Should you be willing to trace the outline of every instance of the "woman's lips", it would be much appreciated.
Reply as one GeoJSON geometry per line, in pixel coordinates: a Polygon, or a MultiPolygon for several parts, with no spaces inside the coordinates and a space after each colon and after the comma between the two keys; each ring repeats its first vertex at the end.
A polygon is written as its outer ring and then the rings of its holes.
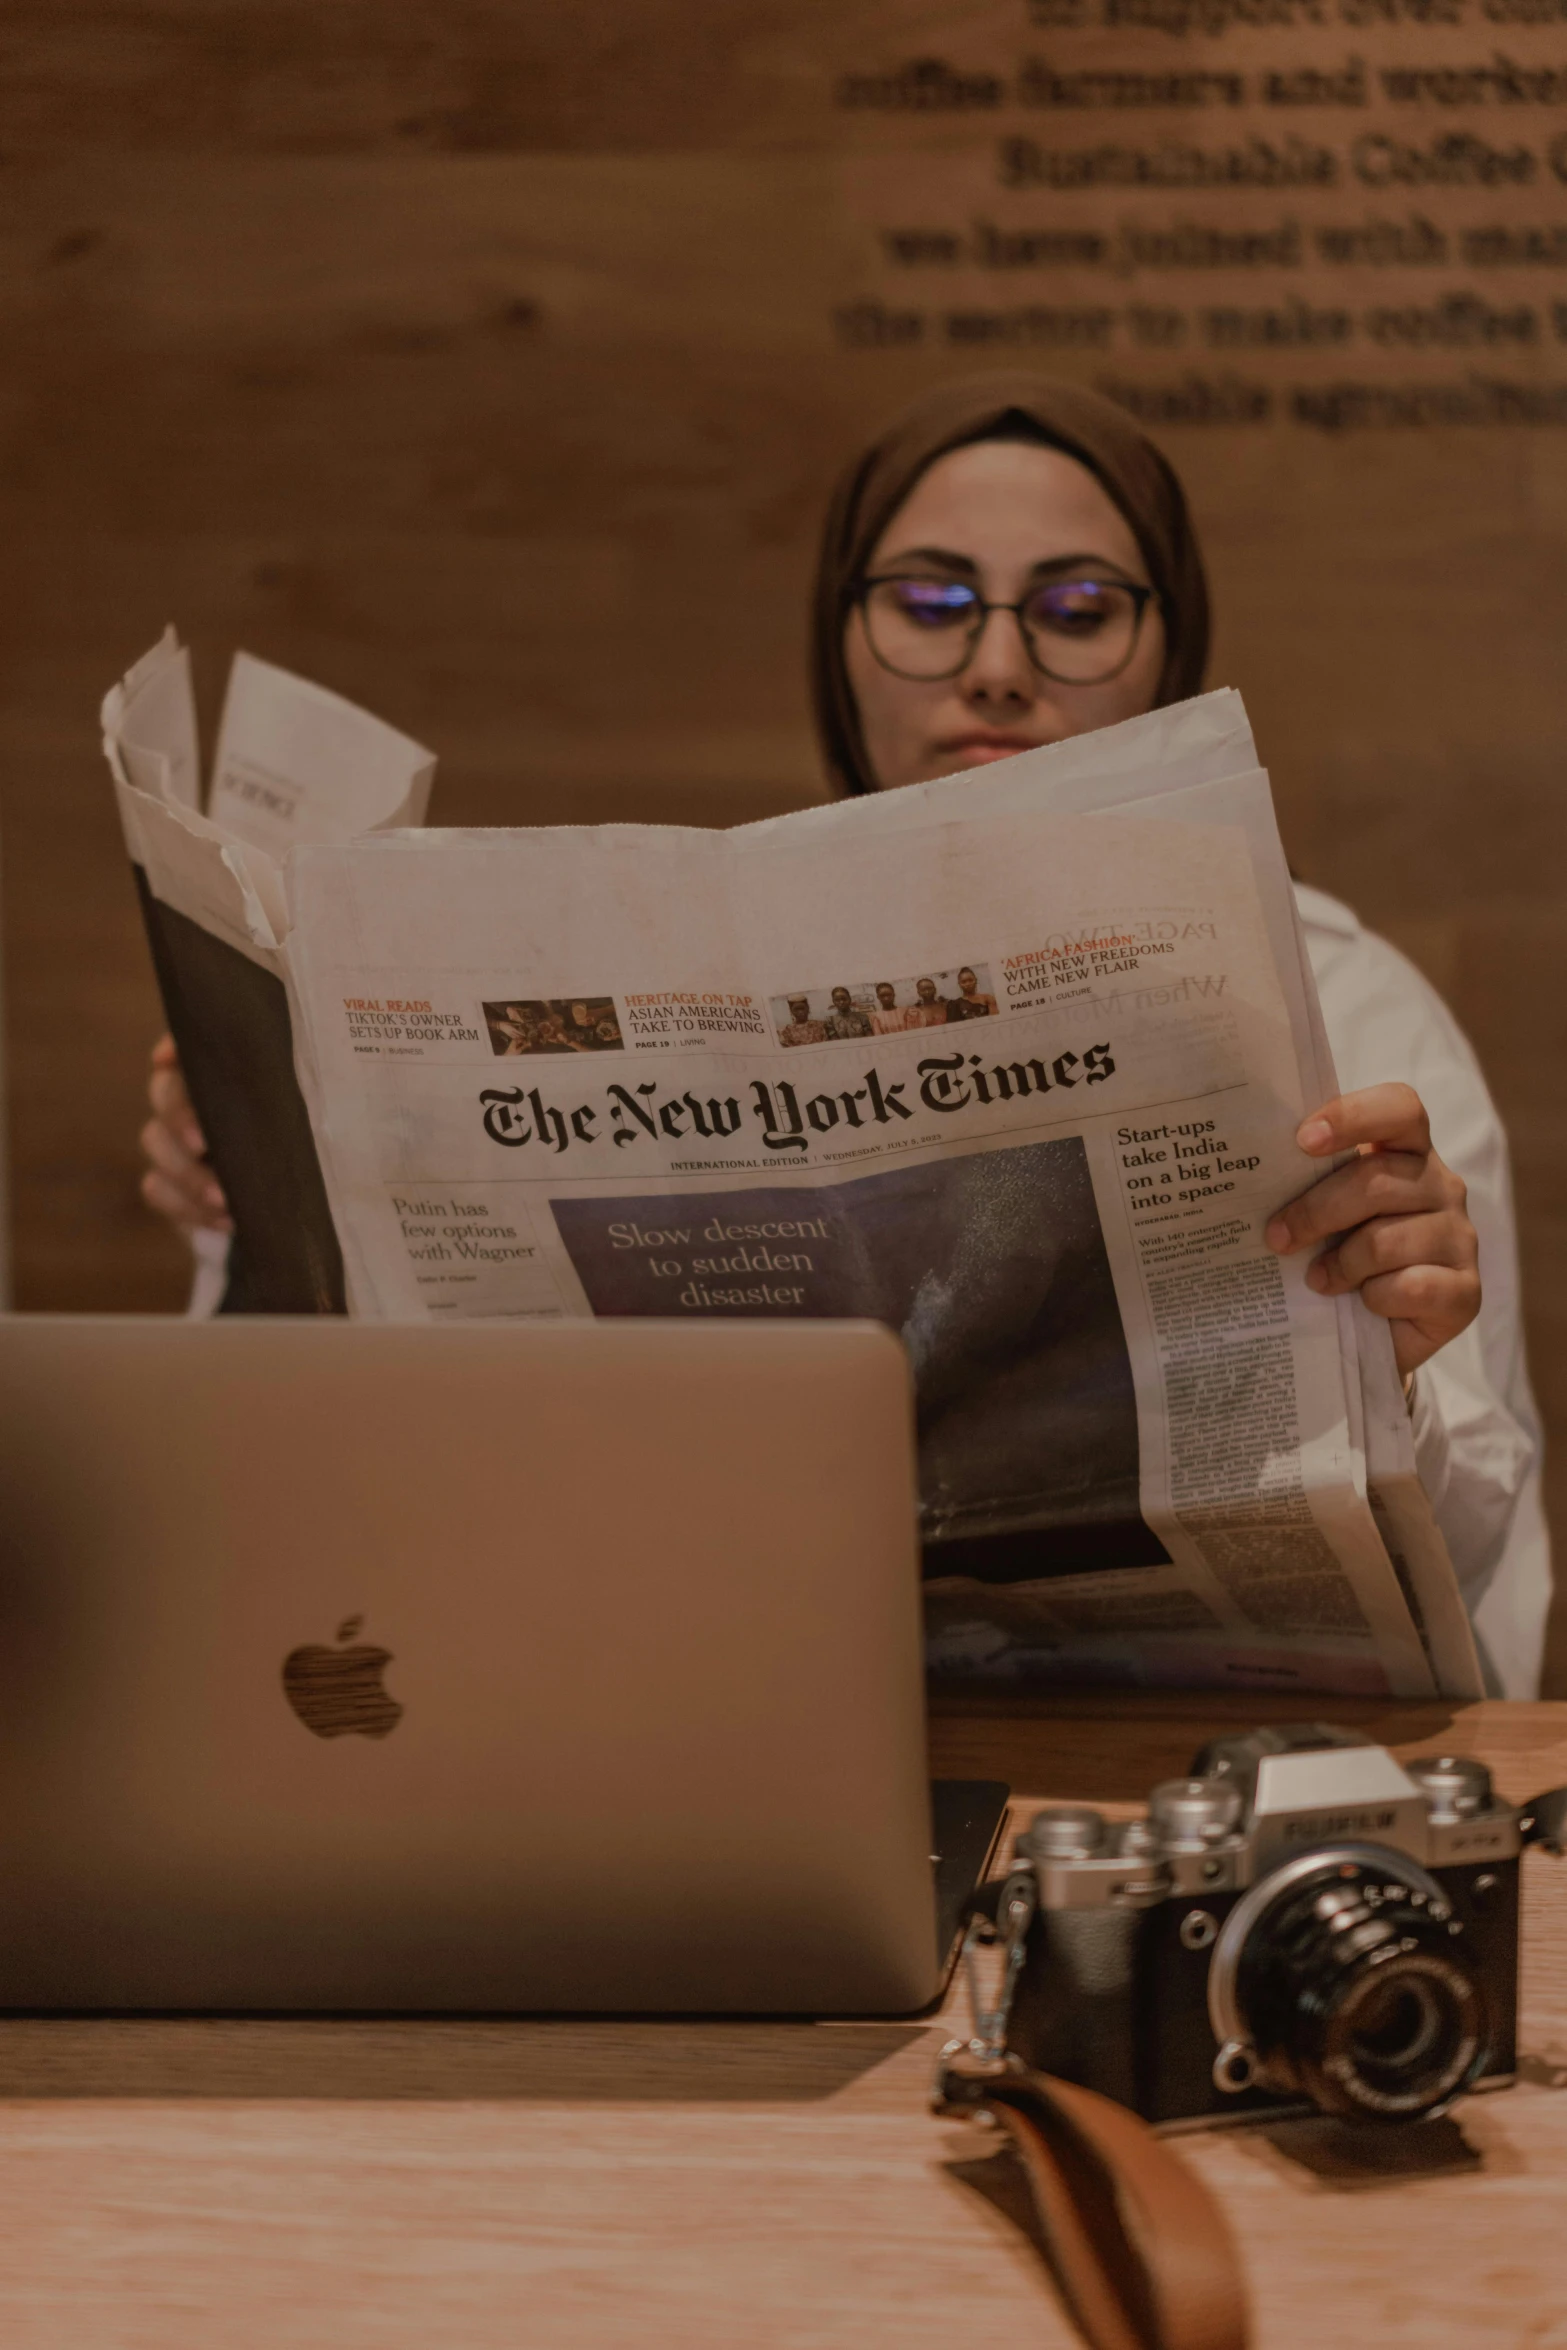
{"type": "Polygon", "coordinates": [[[960,765],[988,763],[1008,758],[1038,746],[1024,739],[980,734],[975,734],[949,740],[937,746],[942,755],[953,759],[960,765]]]}

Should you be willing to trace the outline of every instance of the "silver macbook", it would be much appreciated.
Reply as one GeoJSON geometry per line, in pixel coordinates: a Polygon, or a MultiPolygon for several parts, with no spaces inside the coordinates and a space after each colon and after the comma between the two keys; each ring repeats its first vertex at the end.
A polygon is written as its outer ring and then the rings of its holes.
{"type": "MultiPolygon", "coordinates": [[[[897,1341],[868,1324],[616,1324],[405,1328],[318,1321],[18,1317],[0,1320],[0,2002],[25,2008],[900,2013],[934,1996],[948,1933],[936,1910],[924,1726],[910,1381],[897,1341]]],[[[968,1790],[942,1834],[962,1889],[983,1864],[998,1801],[968,1790]]]]}

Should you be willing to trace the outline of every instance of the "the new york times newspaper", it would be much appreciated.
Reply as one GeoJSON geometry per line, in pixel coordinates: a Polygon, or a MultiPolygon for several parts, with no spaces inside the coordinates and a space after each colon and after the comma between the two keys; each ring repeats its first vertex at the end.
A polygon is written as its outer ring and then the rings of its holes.
{"type": "MultiPolygon", "coordinates": [[[[872,1316],[900,1332],[914,1367],[931,1662],[975,1677],[1461,1694],[1480,1686],[1454,1576],[1419,1485],[1387,1333],[1355,1304],[1322,1300],[1261,1241],[1268,1214],[1317,1172],[1292,1141],[1302,1115],[1335,1088],[1268,794],[1237,697],[1218,695],[973,775],[721,833],[654,827],[303,835],[261,876],[255,837],[222,850],[252,938],[286,988],[294,1055],[352,1313],[381,1319],[872,1316]]],[[[153,903],[162,897],[160,836],[122,775],[121,801],[153,903]]],[[[817,1431],[807,1405],[786,1435],[808,1477],[817,1431]]],[[[187,873],[172,901],[203,923],[187,873]]]]}

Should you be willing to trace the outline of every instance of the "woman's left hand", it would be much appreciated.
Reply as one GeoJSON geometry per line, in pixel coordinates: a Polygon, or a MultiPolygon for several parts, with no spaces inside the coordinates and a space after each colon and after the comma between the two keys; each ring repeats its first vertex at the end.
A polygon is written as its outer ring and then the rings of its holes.
{"type": "Polygon", "coordinates": [[[1327,1243],[1306,1273],[1310,1287],[1327,1296],[1359,1290],[1369,1310],[1390,1321],[1399,1372],[1406,1377],[1473,1322],[1481,1303],[1477,1234],[1466,1213],[1466,1187],[1432,1148],[1427,1113],[1418,1095],[1407,1085],[1390,1082],[1337,1098],[1308,1116],[1297,1132],[1298,1145],[1311,1156],[1329,1158],[1354,1148],[1359,1158],[1326,1176],[1276,1214],[1265,1229],[1267,1245],[1283,1256],[1327,1243]]]}

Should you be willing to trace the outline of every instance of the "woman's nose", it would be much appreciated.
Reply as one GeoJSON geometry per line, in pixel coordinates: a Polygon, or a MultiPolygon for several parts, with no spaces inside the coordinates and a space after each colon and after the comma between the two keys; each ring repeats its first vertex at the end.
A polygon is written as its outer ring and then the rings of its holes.
{"type": "Polygon", "coordinates": [[[976,703],[1005,704],[1013,708],[1033,702],[1037,688],[1036,672],[1030,662],[1017,613],[1004,609],[990,610],[969,661],[961,675],[960,686],[966,698],[976,703]]]}

